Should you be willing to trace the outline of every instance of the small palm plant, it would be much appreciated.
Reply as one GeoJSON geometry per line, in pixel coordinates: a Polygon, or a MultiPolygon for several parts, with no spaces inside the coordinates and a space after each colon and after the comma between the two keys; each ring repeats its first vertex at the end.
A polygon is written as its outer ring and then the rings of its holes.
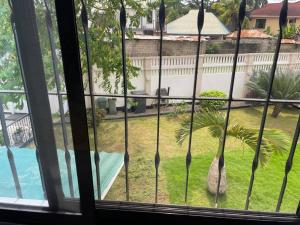
{"type": "MultiPolygon", "coordinates": [[[[275,75],[271,95],[272,99],[287,99],[285,100],[300,99],[300,75],[294,73],[290,71],[286,71],[284,72],[279,70],[275,75]]],[[[258,73],[256,72],[251,76],[250,80],[247,85],[252,95],[257,97],[266,98],[270,82],[270,74],[265,71],[259,71],[258,73]]],[[[277,117],[280,113],[285,105],[284,103],[275,103],[274,108],[272,113],[272,117],[277,117]]]]}
{"type": "MultiPolygon", "coordinates": [[[[218,164],[222,149],[225,120],[226,119],[224,113],[215,110],[207,109],[203,109],[195,114],[193,129],[193,133],[194,132],[203,128],[208,128],[209,134],[213,137],[219,140],[218,150],[217,148],[215,157],[212,162],[209,171],[207,180],[208,188],[209,192],[213,194],[217,193],[218,171],[218,164]]],[[[265,129],[261,146],[261,150],[259,155],[259,159],[262,166],[266,165],[272,153],[276,152],[280,153],[287,150],[288,143],[288,139],[286,135],[279,130],[271,129],[265,129]]],[[[241,141],[255,151],[257,143],[258,129],[247,128],[236,122],[231,121],[227,131],[227,136],[236,138],[241,141]]],[[[182,145],[185,139],[188,137],[190,129],[190,119],[188,118],[182,121],[181,126],[176,132],[176,139],[178,144],[182,145]]],[[[225,165],[221,175],[221,184],[219,190],[221,194],[225,193],[227,187],[225,165]]]]}

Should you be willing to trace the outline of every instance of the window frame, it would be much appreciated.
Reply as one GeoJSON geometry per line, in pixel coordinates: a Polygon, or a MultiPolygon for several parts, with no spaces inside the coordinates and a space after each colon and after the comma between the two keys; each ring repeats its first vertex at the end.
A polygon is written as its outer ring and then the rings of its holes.
{"type": "Polygon", "coordinates": [[[297,19],[296,17],[292,18],[288,18],[288,23],[291,24],[292,24],[296,25],[297,19]]]}
{"type": "Polygon", "coordinates": [[[266,23],[267,19],[265,18],[257,18],[255,21],[255,28],[258,29],[265,29],[266,27],[266,23]],[[259,23],[261,23],[261,21],[263,26],[261,27],[258,26],[259,23]]]}

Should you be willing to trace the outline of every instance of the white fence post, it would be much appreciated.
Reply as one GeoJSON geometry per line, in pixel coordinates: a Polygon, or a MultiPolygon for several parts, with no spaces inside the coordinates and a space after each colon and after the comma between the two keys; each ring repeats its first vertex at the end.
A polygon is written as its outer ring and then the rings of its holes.
{"type": "Polygon", "coordinates": [[[204,65],[205,55],[200,55],[199,60],[199,67],[198,72],[197,83],[197,87],[196,92],[198,95],[199,96],[202,91],[202,82],[204,69],[204,65]]]}

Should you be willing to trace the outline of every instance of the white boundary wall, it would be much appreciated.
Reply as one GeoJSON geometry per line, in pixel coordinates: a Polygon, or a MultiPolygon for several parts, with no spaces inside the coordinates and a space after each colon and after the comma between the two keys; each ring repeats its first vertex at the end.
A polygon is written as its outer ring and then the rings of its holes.
{"type": "MultiPolygon", "coordinates": [[[[228,94],[229,90],[234,54],[211,54],[209,55],[200,55],[199,66],[199,71],[197,85],[197,95],[204,91],[213,89],[222,91],[228,94]]],[[[164,56],[162,63],[162,88],[166,88],[170,87],[170,96],[176,96],[191,97],[194,77],[196,56],[164,56]]],[[[274,53],[250,53],[246,54],[239,54],[234,89],[234,97],[238,98],[245,97],[247,90],[245,85],[254,71],[267,70],[271,68],[274,53]]],[[[149,95],[155,95],[158,84],[159,57],[140,57],[136,58],[131,58],[133,65],[141,69],[137,78],[132,79],[133,84],[137,90],[143,90],[149,95]]],[[[300,71],[300,53],[280,53],[278,61],[278,69],[288,69],[296,71],[300,71]]],[[[58,112],[58,102],[56,96],[49,96],[52,113],[58,112]]],[[[102,79],[95,83],[95,94],[104,94],[104,90],[98,86],[102,79]]],[[[123,99],[119,98],[117,102],[117,106],[123,106],[123,99]]],[[[86,97],[86,106],[90,107],[90,100],[86,97]]],[[[8,111],[14,111],[12,105],[8,111]]],[[[99,72],[94,67],[94,73],[99,72]]],[[[65,111],[67,111],[67,104],[65,104],[65,111]]],[[[25,108],[22,112],[28,111],[25,108]]],[[[123,90],[120,86],[119,90],[123,90]]],[[[17,109],[15,112],[19,112],[17,109]]]]}

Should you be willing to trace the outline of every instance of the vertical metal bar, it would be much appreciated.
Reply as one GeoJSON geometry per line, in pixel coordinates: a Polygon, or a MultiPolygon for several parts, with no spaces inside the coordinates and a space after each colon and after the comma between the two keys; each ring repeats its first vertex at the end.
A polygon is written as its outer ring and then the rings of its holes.
{"type": "Polygon", "coordinates": [[[296,216],[300,218],[300,201],[299,201],[297,210],[296,211],[296,216]]]}
{"type": "Polygon", "coordinates": [[[230,113],[232,100],[233,96],[233,92],[235,79],[237,65],[239,50],[240,45],[240,41],[242,26],[245,17],[246,5],[246,0],[242,0],[240,4],[239,10],[238,25],[237,38],[236,42],[235,51],[233,62],[233,66],[230,85],[229,96],[228,104],[227,108],[225,124],[224,128],[224,132],[222,140],[222,146],[221,153],[218,164],[218,176],[217,191],[215,199],[215,206],[218,207],[219,192],[220,188],[221,178],[221,174],[225,164],[224,153],[226,141],[227,131],[229,123],[230,113]]]}
{"type": "Polygon", "coordinates": [[[77,32],[75,7],[74,4],[74,0],[67,0],[63,1],[59,0],[55,0],[57,18],[61,47],[64,70],[70,116],[76,164],[78,181],[80,196],[80,201],[81,211],[85,219],[86,224],[95,224],[95,205],[91,161],[90,153],[89,136],[87,123],[86,112],[82,74],[80,59],[80,53],[77,32]]]}
{"type": "Polygon", "coordinates": [[[292,168],[294,155],[295,153],[299,137],[300,129],[300,113],[298,119],[298,120],[294,135],[292,143],[290,152],[288,158],[286,162],[285,169],[285,174],[283,180],[281,189],[278,200],[276,208],[276,212],[279,212],[282,202],[283,198],[286,188],[288,177],[288,175],[292,168]]]}
{"type": "Polygon", "coordinates": [[[50,45],[52,61],[52,65],[54,74],[58,100],[59,106],[60,119],[61,121],[64,146],[65,160],[67,168],[68,179],[70,194],[71,197],[74,197],[74,193],[73,182],[71,164],[71,158],[69,150],[68,140],[67,135],[67,131],[65,121],[63,102],[62,96],[61,93],[61,83],[60,76],[58,70],[58,62],[56,52],[56,46],[54,37],[53,32],[53,25],[51,15],[50,8],[48,0],[44,0],[45,8],[46,8],[45,12],[45,16],[46,24],[48,35],[50,45]]]}
{"type": "Polygon", "coordinates": [[[94,142],[94,148],[95,146],[94,155],[94,161],[96,168],[96,175],[97,189],[98,199],[101,200],[101,190],[100,171],[99,164],[100,162],[100,158],[98,150],[98,134],[97,127],[95,102],[94,89],[93,75],[91,66],[89,42],[88,27],[88,16],[85,1],[81,0],[82,8],[81,13],[81,17],[84,34],[84,39],[86,55],[87,66],[89,89],[91,101],[92,121],[93,128],[94,142]]]}
{"type": "Polygon", "coordinates": [[[246,199],[245,210],[248,210],[250,202],[250,198],[252,193],[253,184],[254,184],[255,173],[258,167],[260,150],[263,136],[268,109],[271,97],[271,95],[277,64],[278,59],[280,50],[283,30],[286,25],[287,20],[288,2],[287,0],[283,0],[282,7],[280,13],[279,22],[279,26],[280,28],[275,51],[273,59],[273,63],[271,68],[269,84],[266,101],[263,112],[260,127],[257,144],[255,153],[252,164],[252,171],[246,199]]]}
{"type": "Polygon", "coordinates": [[[190,124],[189,140],[188,145],[188,149],[186,157],[186,176],[185,195],[185,203],[187,203],[189,178],[190,167],[192,159],[191,151],[192,141],[194,115],[196,98],[197,85],[198,75],[199,61],[200,53],[201,33],[203,27],[204,21],[204,5],[203,0],[201,0],[201,2],[199,8],[198,16],[197,21],[198,35],[198,39],[196,55],[196,61],[194,79],[193,91],[192,106],[190,124]]]}
{"type": "Polygon", "coordinates": [[[128,98],[127,96],[128,80],[126,68],[126,45],[125,41],[126,23],[126,12],[123,0],[121,0],[120,19],[120,25],[122,37],[122,67],[123,79],[124,99],[124,109],[125,118],[124,116],[125,134],[125,151],[124,158],[125,172],[126,200],[129,201],[129,188],[128,171],[129,163],[128,142],[128,123],[127,106],[128,98]]]}
{"type": "Polygon", "coordinates": [[[165,7],[164,0],[161,0],[159,11],[159,18],[160,36],[160,40],[159,59],[159,71],[158,88],[158,92],[157,121],[157,139],[156,144],[155,163],[155,203],[157,203],[158,197],[158,180],[159,172],[160,156],[159,152],[160,132],[160,117],[161,97],[161,86],[162,66],[162,58],[163,38],[163,34],[165,23],[165,7]]]}
{"type": "MultiPolygon", "coordinates": [[[[11,11],[11,23],[14,39],[16,45],[16,49],[17,57],[20,69],[21,79],[22,77],[22,82],[24,87],[26,99],[26,102],[28,102],[28,93],[27,89],[26,84],[24,81],[24,69],[23,69],[21,57],[19,44],[18,39],[15,22],[14,13],[12,7],[12,5],[11,0],[8,0],[8,3],[10,7],[11,11]]],[[[32,115],[31,111],[30,104],[27,104],[28,111],[29,113],[30,125],[35,146],[36,146],[36,158],[38,163],[40,175],[41,177],[41,181],[43,192],[44,198],[47,199],[45,188],[44,180],[42,171],[41,166],[39,154],[39,149],[37,144],[36,137],[34,131],[34,130],[32,127],[33,124],[32,119],[32,115]]]]}
{"type": "Polygon", "coordinates": [[[7,155],[12,173],[16,191],[18,199],[19,198],[23,198],[20,184],[17,171],[13,154],[10,148],[10,143],[6,124],[5,119],[2,102],[0,98],[0,116],[2,131],[4,142],[5,145],[7,149],[7,155]]]}
{"type": "Polygon", "coordinates": [[[47,89],[40,45],[38,37],[38,32],[36,20],[34,4],[33,0],[13,0],[12,4],[15,17],[15,21],[20,53],[24,75],[24,82],[27,88],[28,94],[28,103],[31,109],[33,126],[34,132],[36,135],[37,144],[40,150],[39,153],[41,165],[45,186],[47,196],[50,209],[55,210],[62,208],[62,201],[64,197],[62,190],[55,140],[52,124],[50,106],[48,98],[47,89]]]}

